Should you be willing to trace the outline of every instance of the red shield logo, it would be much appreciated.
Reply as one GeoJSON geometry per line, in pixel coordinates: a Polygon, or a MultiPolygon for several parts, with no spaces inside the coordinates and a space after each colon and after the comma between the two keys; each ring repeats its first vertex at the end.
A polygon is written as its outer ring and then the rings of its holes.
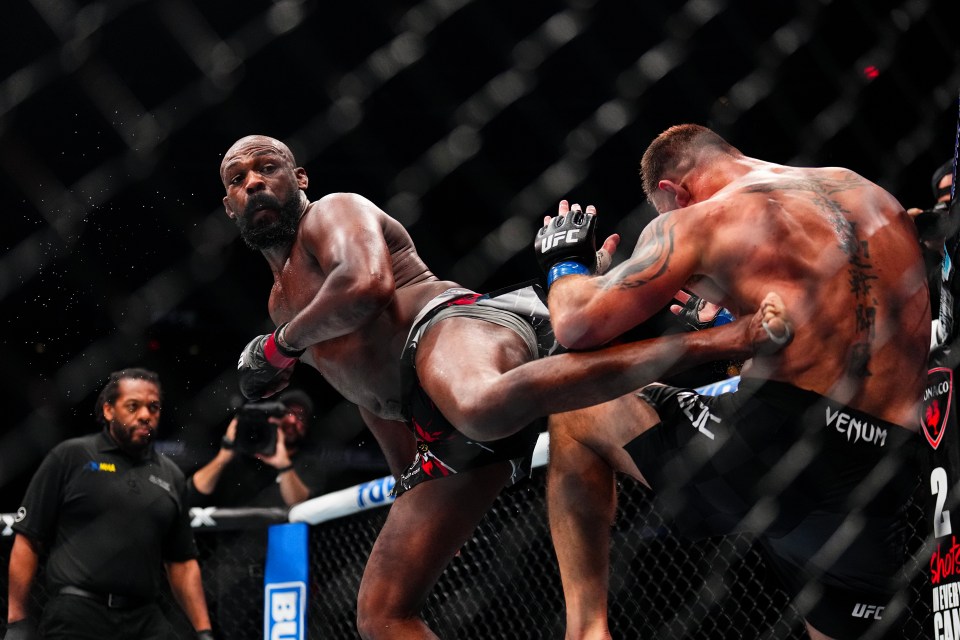
{"type": "Polygon", "coordinates": [[[944,436],[950,414],[952,397],[953,375],[952,369],[945,367],[936,367],[929,370],[927,385],[925,390],[921,421],[922,430],[930,446],[936,451],[944,436]]]}

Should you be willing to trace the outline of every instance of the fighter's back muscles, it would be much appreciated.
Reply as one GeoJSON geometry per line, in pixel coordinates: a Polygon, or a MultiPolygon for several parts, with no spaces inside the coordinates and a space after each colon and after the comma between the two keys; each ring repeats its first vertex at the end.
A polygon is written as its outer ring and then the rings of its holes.
{"type": "Polygon", "coordinates": [[[767,225],[760,218],[753,223],[767,234],[763,240],[774,252],[753,252],[746,262],[751,268],[731,271],[732,296],[744,301],[767,286],[779,289],[800,330],[790,350],[768,359],[755,361],[757,368],[743,373],[785,380],[801,387],[811,389],[908,428],[916,426],[915,402],[926,370],[921,366],[904,369],[913,349],[922,349],[928,339],[923,319],[926,291],[919,265],[918,244],[897,201],[877,186],[847,169],[792,169],[744,187],[738,201],[759,197],[771,211],[762,212],[767,225]]]}
{"type": "MultiPolygon", "coordinates": [[[[887,372],[896,372],[904,349],[926,341],[919,331],[890,341],[890,328],[904,325],[903,314],[916,315],[923,309],[922,273],[913,273],[915,242],[901,222],[897,203],[873,184],[846,170],[779,169],[775,171],[754,172],[704,201],[658,216],[643,232],[632,257],[606,275],[593,278],[571,276],[558,280],[551,291],[550,304],[558,339],[575,349],[601,345],[638,323],[666,304],[677,289],[687,288],[710,300],[744,314],[755,308],[768,290],[779,292],[799,329],[792,347],[773,356],[755,360],[753,374],[783,380],[823,393],[832,393],[839,378],[853,376],[854,384],[841,399],[893,422],[913,426],[908,401],[884,411],[891,395],[908,395],[891,388],[887,372]],[[875,278],[886,278],[888,297],[880,298],[870,287],[875,278]]],[[[916,387],[922,372],[909,371],[896,376],[905,389],[916,387]]]]}

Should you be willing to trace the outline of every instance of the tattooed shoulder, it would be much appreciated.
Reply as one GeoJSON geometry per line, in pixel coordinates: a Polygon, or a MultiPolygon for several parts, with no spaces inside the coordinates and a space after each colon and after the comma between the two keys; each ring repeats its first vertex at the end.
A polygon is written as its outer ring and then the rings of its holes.
{"type": "Polygon", "coordinates": [[[630,289],[644,286],[666,273],[675,249],[675,232],[676,220],[670,212],[658,216],[645,227],[631,257],[618,268],[610,272],[607,287],[612,288],[630,289]]]}
{"type": "Polygon", "coordinates": [[[860,176],[852,172],[843,172],[843,176],[835,177],[791,177],[747,186],[744,190],[747,193],[769,193],[777,191],[794,191],[807,192],[824,197],[869,186],[869,182],[860,176]]]}

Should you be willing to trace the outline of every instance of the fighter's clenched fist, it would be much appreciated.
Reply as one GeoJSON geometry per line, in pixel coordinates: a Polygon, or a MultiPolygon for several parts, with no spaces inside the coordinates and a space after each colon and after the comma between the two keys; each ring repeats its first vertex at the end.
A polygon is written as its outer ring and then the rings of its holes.
{"type": "Polygon", "coordinates": [[[291,349],[283,346],[277,337],[285,325],[281,325],[274,333],[258,336],[248,343],[241,354],[238,365],[239,386],[244,397],[248,400],[256,400],[273,394],[281,390],[288,384],[295,364],[304,351],[291,349]]]}

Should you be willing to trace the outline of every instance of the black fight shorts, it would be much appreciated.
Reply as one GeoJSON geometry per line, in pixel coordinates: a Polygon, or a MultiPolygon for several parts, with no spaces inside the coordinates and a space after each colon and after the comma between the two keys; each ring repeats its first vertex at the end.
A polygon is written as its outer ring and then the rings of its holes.
{"type": "Polygon", "coordinates": [[[422,337],[433,324],[453,316],[468,317],[494,323],[514,330],[527,344],[533,360],[557,349],[549,322],[548,312],[539,293],[531,285],[483,295],[463,289],[450,289],[427,304],[414,321],[402,358],[405,378],[405,401],[404,412],[417,440],[417,455],[401,475],[394,489],[397,496],[421,483],[499,462],[510,461],[514,470],[509,484],[513,484],[529,474],[533,450],[540,432],[545,430],[545,420],[538,420],[514,435],[493,441],[477,442],[465,436],[443,415],[420,385],[414,366],[417,347],[422,337]]]}
{"type": "Polygon", "coordinates": [[[900,584],[900,571],[905,559],[906,524],[904,510],[918,480],[914,456],[915,433],[786,383],[743,379],[736,392],[704,397],[691,390],[652,384],[639,394],[655,409],[662,421],[624,446],[656,493],[657,504],[684,535],[695,539],[738,532],[754,533],[804,616],[816,629],[836,638],[858,638],[878,618],[900,584]]]}

